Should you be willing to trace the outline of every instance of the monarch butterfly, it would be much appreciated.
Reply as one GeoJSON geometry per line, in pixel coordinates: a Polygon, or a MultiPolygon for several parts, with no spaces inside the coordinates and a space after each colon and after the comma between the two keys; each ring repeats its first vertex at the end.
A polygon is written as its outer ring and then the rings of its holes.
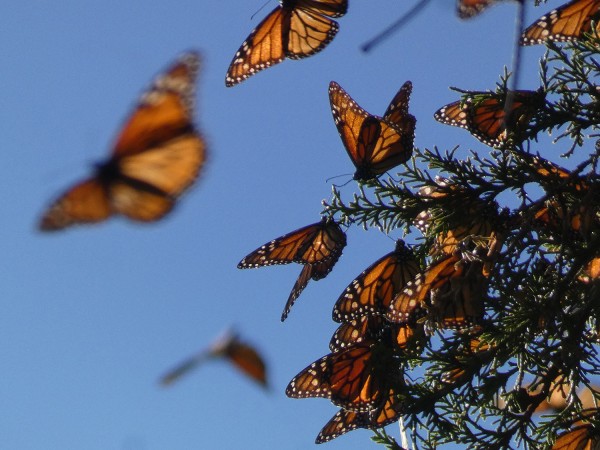
{"type": "Polygon", "coordinates": [[[349,156],[356,168],[354,180],[365,181],[371,179],[408,160],[412,154],[416,119],[408,113],[408,105],[410,94],[412,90],[412,84],[409,80],[402,86],[390,104],[383,118],[369,114],[356,103],[336,82],[332,81],[329,86],[329,95],[334,122],[349,156]]]}
{"type": "Polygon", "coordinates": [[[243,81],[258,72],[283,61],[286,57],[292,59],[305,58],[323,50],[332,40],[338,31],[338,24],[328,17],[341,17],[347,12],[348,0],[280,0],[280,5],[271,12],[250,34],[236,53],[228,69],[226,77],[226,86],[230,87],[243,81]]]}
{"type": "Polygon", "coordinates": [[[420,307],[424,307],[427,298],[430,294],[432,289],[438,288],[444,285],[452,278],[458,277],[462,275],[464,271],[464,265],[458,252],[454,254],[445,256],[431,264],[424,272],[417,275],[412,281],[408,282],[403,291],[399,293],[395,296],[390,304],[385,316],[388,320],[394,323],[400,323],[407,322],[413,315],[416,309],[420,307]]]}
{"type": "Polygon", "coordinates": [[[509,140],[518,143],[522,139],[523,135],[536,112],[542,107],[545,100],[545,94],[542,89],[536,91],[519,90],[507,92],[511,97],[511,107],[508,115],[505,114],[507,96],[489,92],[468,92],[466,97],[462,100],[451,103],[442,107],[434,114],[434,118],[441,123],[466,129],[476,138],[486,145],[500,149],[504,147],[509,140]]]}
{"type": "Polygon", "coordinates": [[[163,74],[156,79],[150,89],[142,95],[139,102],[117,139],[110,158],[97,166],[94,176],[79,183],[69,189],[46,210],[39,224],[39,228],[44,231],[54,231],[76,224],[100,222],[115,214],[121,214],[133,220],[147,222],[160,219],[172,209],[178,197],[193,183],[205,161],[205,143],[193,124],[195,80],[199,64],[199,54],[189,53],[184,55],[163,74]]]}
{"type": "Polygon", "coordinates": [[[428,318],[441,328],[451,328],[463,330],[467,328],[474,329],[483,318],[484,314],[482,300],[485,292],[486,284],[479,262],[473,261],[464,263],[464,276],[450,275],[448,281],[438,288],[431,290],[428,318]]]}
{"type": "Polygon", "coordinates": [[[285,320],[294,302],[306,286],[310,279],[318,280],[324,278],[332,269],[339,258],[346,243],[346,235],[332,218],[324,218],[319,222],[311,224],[268,242],[245,257],[240,261],[237,267],[241,269],[262,267],[277,264],[286,264],[294,262],[305,265],[291,292],[283,312],[281,320],[285,320]]]}
{"type": "Polygon", "coordinates": [[[324,397],[330,399],[334,404],[347,410],[359,412],[367,412],[383,404],[387,399],[389,391],[403,383],[402,372],[398,362],[394,357],[394,349],[387,340],[373,340],[369,339],[345,349],[326,355],[305,368],[291,380],[286,389],[286,396],[293,398],[324,397]]]}
{"type": "Polygon", "coordinates": [[[597,22],[600,9],[600,0],[574,0],[565,4],[543,16],[527,28],[521,35],[520,44],[525,46],[530,45],[541,44],[547,41],[556,41],[560,42],[581,39],[585,33],[592,33],[592,21],[597,22]]]}
{"type": "Polygon", "coordinates": [[[379,259],[365,270],[354,280],[350,284],[338,299],[333,310],[333,320],[337,322],[353,320],[368,314],[384,314],[394,296],[401,291],[407,282],[415,277],[420,270],[419,264],[412,252],[402,240],[398,240],[394,251],[379,259]]]}
{"type": "Polygon", "coordinates": [[[359,428],[378,429],[397,421],[400,417],[400,411],[402,406],[402,402],[400,398],[393,389],[390,389],[387,400],[380,406],[368,412],[359,412],[342,409],[336,413],[322,429],[316,439],[314,443],[319,444],[327,442],[355,429],[359,428]]]}
{"type": "Polygon", "coordinates": [[[390,336],[388,341],[392,347],[399,349],[404,349],[413,338],[417,330],[417,324],[413,322],[401,325],[395,324],[391,324],[382,317],[383,316],[363,316],[358,319],[343,323],[338,328],[334,333],[330,341],[329,347],[332,352],[337,352],[356,344],[359,344],[367,340],[374,340],[386,334],[390,336]]]}
{"type": "Polygon", "coordinates": [[[575,191],[580,192],[588,192],[589,186],[582,177],[574,174],[570,171],[543,158],[534,155],[531,159],[532,168],[538,178],[538,182],[544,185],[551,182],[560,183],[561,187],[566,186],[575,191]]]}
{"type": "Polygon", "coordinates": [[[189,358],[171,370],[161,378],[161,384],[166,386],[171,384],[187,373],[205,360],[211,358],[224,358],[240,371],[265,388],[267,387],[266,365],[263,359],[257,350],[252,346],[241,341],[238,335],[230,332],[212,345],[209,349],[203,351],[189,358]]]}
{"type": "Polygon", "coordinates": [[[588,263],[583,270],[583,274],[577,279],[585,283],[589,283],[593,280],[597,280],[600,276],[600,256],[591,259],[588,263]]]}
{"type": "Polygon", "coordinates": [[[473,17],[481,13],[488,7],[500,0],[457,0],[457,12],[458,16],[462,19],[468,19],[473,17]]]}
{"type": "Polygon", "coordinates": [[[551,450],[596,450],[600,449],[600,435],[589,423],[575,428],[559,436],[551,450]]]}

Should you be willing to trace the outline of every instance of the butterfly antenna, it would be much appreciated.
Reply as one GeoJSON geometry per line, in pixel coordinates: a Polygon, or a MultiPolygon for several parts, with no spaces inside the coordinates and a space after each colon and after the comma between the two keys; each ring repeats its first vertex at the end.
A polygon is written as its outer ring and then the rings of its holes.
{"type": "Polygon", "coordinates": [[[361,50],[366,53],[372,50],[373,48],[399,29],[423,9],[430,0],[420,0],[415,6],[393,23],[373,38],[361,46],[361,50]]]}
{"type": "MultiPolygon", "coordinates": [[[[340,174],[326,179],[325,182],[328,183],[332,180],[336,178],[346,177],[352,175],[350,174],[340,174]]],[[[342,187],[347,185],[353,179],[350,179],[345,183],[341,185],[332,184],[337,188],[342,187]]]]}
{"type": "Polygon", "coordinates": [[[255,16],[255,15],[261,11],[270,1],[271,0],[267,0],[253,15],[252,13],[251,20],[253,20],[255,16]]]}

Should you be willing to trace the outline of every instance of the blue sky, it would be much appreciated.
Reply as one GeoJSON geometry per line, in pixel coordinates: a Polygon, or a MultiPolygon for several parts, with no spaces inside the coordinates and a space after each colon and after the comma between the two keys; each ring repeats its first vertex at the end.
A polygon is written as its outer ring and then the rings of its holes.
{"type": "MultiPolygon", "coordinates": [[[[235,266],[243,256],[270,239],[318,220],[322,200],[331,197],[326,178],[353,171],[331,117],[327,88],[334,79],[367,111],[381,115],[404,80],[414,82],[410,111],[418,119],[415,146],[488,150],[464,131],[434,122],[433,111],[459,97],[448,86],[479,90],[493,88],[504,65],[511,62],[516,4],[506,2],[465,23],[456,18],[453,1],[432,0],[422,13],[368,55],[359,46],[411,7],[412,3],[387,0],[350,0],[349,14],[339,19],[340,33],[322,53],[302,61],[286,61],[232,88],[224,88],[225,71],[244,38],[277,3],[271,1],[251,20],[263,1],[106,1],[14,2],[0,14],[3,163],[0,172],[4,202],[1,269],[0,358],[4,369],[0,392],[0,447],[15,449],[157,450],[162,449],[301,449],[313,447],[314,436],[337,410],[325,399],[296,400],[285,397],[284,388],[297,372],[328,351],[327,344],[336,325],[330,320],[332,304],[350,281],[376,259],[393,249],[393,242],[375,231],[348,230],[348,245],[334,271],[324,280],[310,283],[283,324],[278,319],[301,266],[295,265],[240,271],[235,266]],[[116,133],[144,87],[181,52],[191,49],[201,50],[204,60],[198,87],[198,124],[207,139],[210,155],[200,180],[168,218],[153,225],[138,225],[122,219],[48,235],[35,230],[42,210],[65,188],[89,173],[92,162],[106,158],[116,133]],[[273,389],[267,394],[221,362],[206,365],[167,390],[156,383],[166,369],[208,344],[230,324],[265,353],[273,389]]],[[[537,89],[537,62],[543,47],[525,48],[520,88],[537,89]]],[[[330,449],[378,448],[368,439],[372,432],[360,430],[323,445],[330,449]]],[[[553,3],[528,11],[528,23],[560,3],[553,3]]],[[[344,190],[348,199],[355,186],[352,182],[344,190]]]]}

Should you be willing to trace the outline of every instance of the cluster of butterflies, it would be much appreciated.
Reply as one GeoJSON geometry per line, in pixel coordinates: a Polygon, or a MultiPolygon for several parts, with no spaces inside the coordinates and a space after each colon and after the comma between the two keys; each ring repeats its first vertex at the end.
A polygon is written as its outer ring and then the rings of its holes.
{"type": "MultiPolygon", "coordinates": [[[[286,392],[289,397],[326,397],[342,409],[322,428],[316,442],[325,442],[356,428],[379,428],[398,419],[408,400],[402,362],[404,355],[419,344],[424,322],[443,329],[476,330],[483,318],[488,279],[502,244],[503,220],[496,207],[485,203],[450,180],[439,179],[416,193],[425,207],[415,220],[415,226],[431,239],[428,265],[423,266],[403,240],[397,242],[395,250],[379,259],[352,281],[335,303],[333,319],[341,324],[329,343],[331,352],[302,370],[289,384],[286,392]],[[469,199],[459,215],[443,218],[451,224],[450,229],[438,229],[439,205],[454,198],[469,199]]],[[[117,213],[144,223],[164,217],[198,176],[206,160],[206,144],[194,121],[195,82],[200,62],[198,53],[185,53],[159,77],[143,95],[118,136],[110,157],[96,168],[94,175],[72,186],[45,211],[39,224],[43,231],[59,230],[75,224],[100,222],[117,213]]],[[[339,25],[332,19],[346,14],[348,0],[283,0],[248,37],[234,57],[226,76],[226,86],[234,85],[286,58],[303,58],[321,51],[336,35],[339,25]]],[[[417,119],[407,111],[412,87],[409,80],[402,85],[382,117],[367,113],[334,81],[328,88],[333,118],[344,146],[356,169],[354,179],[364,183],[411,159],[417,119]]],[[[545,103],[544,91],[467,92],[463,99],[440,108],[434,116],[439,122],[464,128],[485,144],[498,149],[526,138],[528,126],[545,103]]],[[[340,257],[346,244],[346,234],[332,217],[328,217],[268,242],[244,258],[237,267],[248,268],[296,262],[303,267],[283,310],[282,321],[308,282],[326,277],[340,257]]],[[[543,17],[525,31],[521,42],[525,45],[582,38],[600,10],[600,0],[574,0],[543,17]]],[[[182,363],[162,378],[167,385],[209,356],[224,356],[259,383],[267,385],[263,361],[253,349],[232,337],[182,363]]],[[[548,229],[564,230],[566,222],[573,232],[585,232],[597,218],[575,209],[565,210],[563,203],[550,200],[537,211],[534,219],[548,229]]],[[[553,448],[583,448],[572,442],[600,442],[587,424],[561,435],[553,448]]],[[[571,180],[580,193],[587,189],[585,182],[576,180],[563,168],[539,163],[537,173],[571,180]]],[[[494,0],[459,0],[459,15],[467,17],[478,13],[494,0]]],[[[593,257],[585,267],[580,281],[599,278],[600,257],[593,257]]]]}

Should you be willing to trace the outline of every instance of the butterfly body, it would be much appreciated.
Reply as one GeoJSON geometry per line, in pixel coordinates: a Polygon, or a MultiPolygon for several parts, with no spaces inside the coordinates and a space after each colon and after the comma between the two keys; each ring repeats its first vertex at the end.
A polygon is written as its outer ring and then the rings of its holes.
{"type": "Polygon", "coordinates": [[[308,57],[324,49],[336,35],[338,30],[338,24],[329,17],[342,17],[347,12],[348,0],[280,0],[280,5],[271,12],[250,34],[236,53],[229,67],[226,77],[226,86],[230,87],[243,81],[256,73],[281,62],[286,58],[293,59],[299,59],[308,57]]]}
{"type": "Polygon", "coordinates": [[[329,94],[333,118],[345,148],[356,169],[354,176],[355,180],[366,181],[384,173],[388,170],[407,161],[411,157],[413,148],[416,119],[408,113],[408,104],[413,83],[406,81],[392,101],[383,117],[371,115],[358,105],[341,87],[338,83],[332,81],[329,86],[329,94]]]}
{"type": "Polygon", "coordinates": [[[118,213],[134,220],[144,222],[156,221],[171,211],[177,199],[195,180],[206,159],[206,147],[203,139],[193,124],[194,86],[200,58],[195,52],[184,55],[163,74],[156,79],[149,90],[144,93],[117,139],[110,156],[107,160],[96,165],[93,176],[72,186],[52,204],[44,214],[39,225],[42,231],[58,230],[77,224],[100,222],[118,213]]]}

